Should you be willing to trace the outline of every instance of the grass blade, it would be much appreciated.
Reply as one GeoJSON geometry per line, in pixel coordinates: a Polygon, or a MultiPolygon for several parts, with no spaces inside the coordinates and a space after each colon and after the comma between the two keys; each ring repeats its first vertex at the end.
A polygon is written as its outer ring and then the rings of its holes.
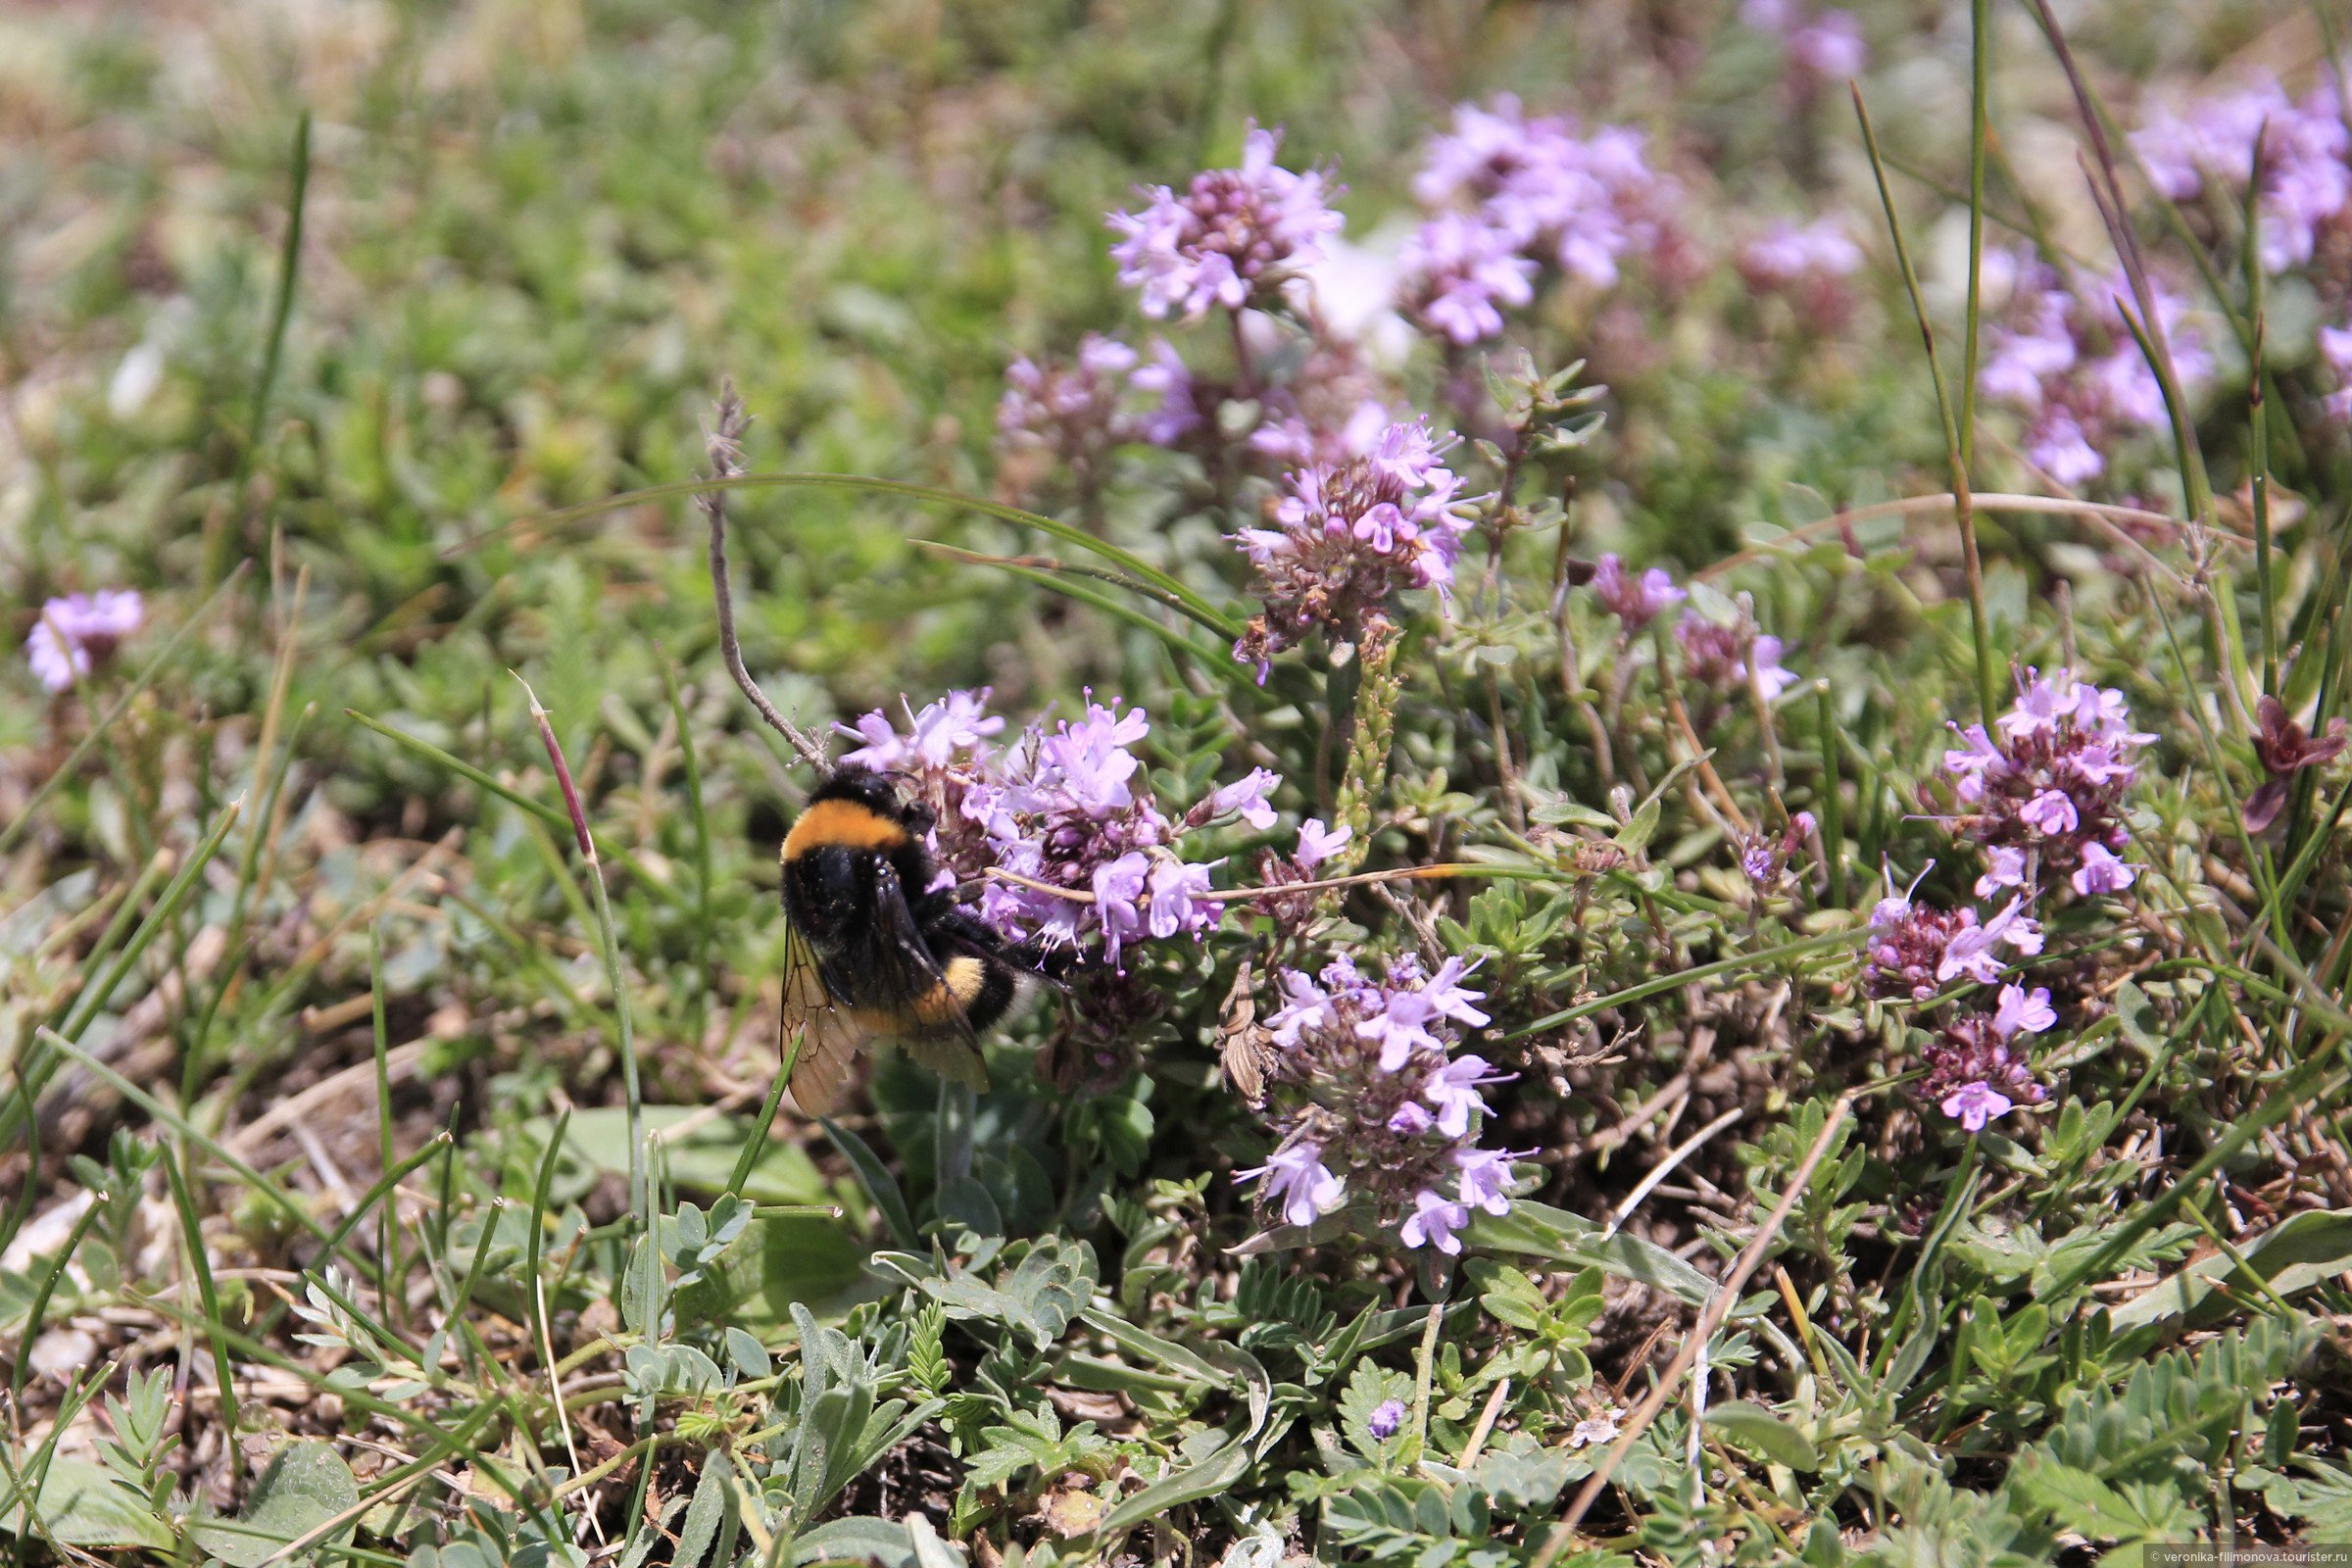
{"type": "MultiPolygon", "coordinates": [[[[1944,432],[1955,511],[1961,540],[1968,590],[1982,723],[1990,727],[1999,706],[1977,538],[1970,477],[1958,422],[1937,354],[1934,331],[1879,150],[1873,127],[1858,86],[1849,83],[1849,90],[1922,341],[1944,432]]],[[[1970,357],[1975,353],[1974,302],[1982,241],[1982,157],[1971,173],[1977,187],[1972,216],[1972,306],[1970,357]]]]}
{"type": "Polygon", "coordinates": [[[776,472],[673,481],[522,518],[452,547],[450,556],[468,552],[507,532],[526,525],[550,527],[660,501],[690,498],[711,490],[808,487],[866,491],[974,512],[1036,530],[1107,561],[1178,600],[1223,635],[1237,638],[1241,631],[1207,600],[1174,576],[1132,554],[1069,524],[1004,504],[929,486],[854,474],[807,472],[776,472]]]}

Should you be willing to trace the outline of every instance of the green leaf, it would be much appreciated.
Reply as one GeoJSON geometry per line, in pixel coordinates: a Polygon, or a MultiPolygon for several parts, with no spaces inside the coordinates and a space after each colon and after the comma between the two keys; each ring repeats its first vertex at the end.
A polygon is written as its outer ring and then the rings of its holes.
{"type": "Polygon", "coordinates": [[[732,1464],[724,1450],[712,1449],[705,1454],[700,1476],[671,1559],[672,1568],[700,1568],[733,1505],[732,1464]]]}
{"type": "Polygon", "coordinates": [[[1820,1469],[1821,1459],[1812,1442],[1795,1427],[1758,1403],[1742,1400],[1709,1407],[1705,1424],[1738,1446],[1773,1463],[1809,1474],[1820,1469]]]}
{"type": "Polygon", "coordinates": [[[2052,1517],[2063,1528],[2096,1540],[2139,1541],[2145,1539],[2148,1523],[2123,1494],[2089,1472],[2066,1465],[2044,1462],[2022,1466],[2011,1483],[2023,1498],[2052,1517]]]}
{"type": "MultiPolygon", "coordinates": [[[[693,1130],[662,1143],[669,1179],[681,1190],[716,1195],[725,1192],[739,1155],[754,1133],[748,1119],[721,1115],[699,1121],[693,1130]]],[[[789,1142],[769,1139],[747,1178],[741,1194],[757,1203],[811,1203],[827,1200],[825,1179],[804,1150],[789,1142]]],[[[627,1108],[615,1106],[573,1110],[564,1138],[564,1154],[606,1174],[627,1174],[631,1164],[627,1108]]],[[[643,1122],[648,1136],[659,1135],[688,1118],[707,1116],[701,1106],[644,1106],[643,1122]]],[[[526,1122],[521,1130],[534,1148],[542,1148],[554,1125],[548,1117],[526,1122]]]]}
{"type": "Polygon", "coordinates": [[[833,1520],[793,1538],[789,1557],[794,1564],[824,1562],[860,1562],[878,1564],[883,1568],[916,1568],[918,1560],[906,1524],[863,1515],[833,1520]]]}
{"type": "Polygon", "coordinates": [[[1231,1488],[1248,1470],[1251,1459],[1249,1445],[1222,1433],[1203,1435],[1218,1440],[1215,1446],[1131,1495],[1103,1519],[1098,1534],[1109,1536],[1153,1519],[1175,1507],[1219,1494],[1231,1488]]]}
{"type": "Polygon", "coordinates": [[[771,1368],[769,1357],[758,1338],[738,1326],[729,1325],[724,1332],[723,1341],[730,1363],[743,1379],[754,1379],[767,1376],[771,1368]]]}
{"type": "MultiPolygon", "coordinates": [[[[2297,1211],[2239,1250],[2249,1269],[2283,1298],[2352,1270],[2352,1211],[2315,1210],[2297,1211]]],[[[2118,1332],[2182,1316],[2188,1328],[2204,1328],[2260,1294],[2254,1278],[2239,1269],[2227,1254],[2217,1252],[2185,1266],[2113,1310],[2110,1320],[2118,1332]],[[2226,1282],[2230,1295],[2215,1299],[2216,1287],[2226,1282]]]]}
{"type": "MultiPolygon", "coordinates": [[[[59,1544],[95,1548],[144,1547],[168,1553],[175,1542],[172,1530],[149,1508],[144,1494],[101,1462],[53,1455],[36,1493],[35,1505],[41,1528],[34,1533],[59,1544]]],[[[20,1520],[17,1492],[4,1480],[0,1480],[0,1532],[16,1533],[20,1520]]],[[[30,1455],[20,1453],[12,1457],[12,1466],[21,1477],[30,1455]]]]}
{"type": "Polygon", "coordinates": [[[1386,1440],[1373,1434],[1370,1423],[1373,1412],[1392,1399],[1409,1411],[1415,1393],[1413,1379],[1404,1373],[1381,1367],[1367,1360],[1357,1364],[1339,1402],[1340,1427],[1349,1445],[1365,1457],[1378,1462],[1396,1457],[1410,1435],[1410,1418],[1401,1419],[1386,1440]]]}
{"type": "Polygon", "coordinates": [[[1228,1384],[1229,1376],[1185,1347],[1139,1328],[1099,1309],[1087,1306],[1077,1314],[1084,1323],[1110,1338],[1119,1348],[1135,1357],[1171,1372],[1213,1385],[1228,1384]]]}
{"type": "MultiPolygon", "coordinates": [[[[201,1524],[191,1533],[198,1546],[237,1568],[252,1568],[336,1516],[354,1512],[359,1501],[359,1487],[348,1465],[328,1443],[311,1441],[292,1444],[278,1450],[255,1484],[235,1524],[201,1524]]],[[[350,1524],[335,1534],[348,1534],[350,1524]]]]}
{"type": "Polygon", "coordinates": [[[920,1242],[903,1192],[884,1164],[860,1137],[822,1116],[817,1120],[838,1152],[853,1165],[899,1248],[915,1250],[920,1242]]]}
{"type": "Polygon", "coordinates": [[[1655,1245],[1621,1232],[1602,1241],[1600,1226],[1567,1211],[1529,1200],[1517,1200],[1505,1215],[1476,1212],[1466,1234],[1471,1244],[1494,1250],[1518,1252],[1603,1271],[1658,1289],[1690,1304],[1702,1304],[1713,1293],[1715,1283],[1691,1265],[1655,1245]]]}
{"type": "Polygon", "coordinates": [[[1093,1293],[1097,1277],[1095,1256],[1090,1246],[1050,1238],[1035,1245],[1012,1271],[991,1287],[967,1272],[945,1279],[923,1278],[919,1287],[943,1304],[951,1317],[992,1319],[1023,1332],[1041,1351],[1057,1342],[1093,1293]]]}

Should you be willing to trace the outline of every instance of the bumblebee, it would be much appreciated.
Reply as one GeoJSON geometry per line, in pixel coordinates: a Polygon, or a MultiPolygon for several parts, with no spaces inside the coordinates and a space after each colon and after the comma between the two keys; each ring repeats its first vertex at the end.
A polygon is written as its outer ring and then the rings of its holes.
{"type": "Polygon", "coordinates": [[[931,822],[929,812],[906,802],[889,777],[866,768],[844,765],[826,776],[789,831],[781,848],[782,901],[788,929],[782,1027],[802,1037],[789,1087],[803,1111],[821,1116],[839,1105],[851,1084],[857,1055],[875,1041],[893,1040],[924,1067],[982,1092],[990,1081],[976,1036],[1003,1018],[1015,999],[1024,973],[1054,980],[1053,965],[1039,950],[1011,945],[956,900],[955,887],[934,888],[938,870],[923,841],[931,822]]]}

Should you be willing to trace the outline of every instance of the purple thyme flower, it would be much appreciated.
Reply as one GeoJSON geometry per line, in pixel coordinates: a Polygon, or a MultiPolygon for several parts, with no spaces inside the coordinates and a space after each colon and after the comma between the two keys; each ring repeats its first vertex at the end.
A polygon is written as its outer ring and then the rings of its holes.
{"type": "Polygon", "coordinates": [[[1693,682],[1726,694],[1752,685],[1766,703],[1774,702],[1797,677],[1779,662],[1785,648],[1780,637],[1759,633],[1743,615],[1730,626],[1689,610],[1674,628],[1684,654],[1685,676],[1693,682]]]}
{"type": "Polygon", "coordinates": [[[1400,1400],[1391,1397],[1376,1405],[1367,1418],[1367,1432],[1375,1439],[1385,1443],[1400,1429],[1406,1414],[1406,1408],[1400,1400]]]}
{"type": "Polygon", "coordinates": [[[1486,1059],[1475,1054],[1466,1054],[1450,1060],[1429,1075],[1422,1092],[1424,1101],[1437,1112],[1437,1129],[1450,1139],[1466,1137],[1472,1111],[1485,1115],[1490,1107],[1477,1091],[1478,1086],[1504,1081],[1511,1075],[1493,1074],[1486,1059]]]}
{"type": "Polygon", "coordinates": [[[1859,75],[1868,63],[1868,52],[1858,22],[1849,12],[1827,8],[1811,23],[1790,32],[1787,38],[1788,56],[1792,71],[1816,81],[1837,81],[1859,75]]]}
{"type": "Polygon", "coordinates": [[[2249,179],[2258,180],[2257,216],[2260,232],[2260,261],[2272,273],[2312,263],[2329,239],[2352,229],[2352,140],[2332,86],[2325,86],[2296,103],[2272,80],[2196,102],[2185,114],[2160,113],[2131,137],[2153,181],[2176,201],[2187,201],[2211,186],[2232,211],[2240,206],[2249,179]],[[2258,138],[2263,168],[2254,168],[2258,138]]]}
{"type": "Polygon", "coordinates": [[[2341,327],[2322,325],[2317,337],[2323,358],[2333,373],[2338,389],[2324,400],[2329,416],[2342,422],[2352,423],[2352,325],[2341,327]]]}
{"type": "Polygon", "coordinates": [[[142,626],[144,610],[142,598],[136,590],[102,590],[94,594],[76,593],[47,601],[24,645],[27,660],[36,676],[50,692],[65,692],[142,626]]]}
{"type": "Polygon", "coordinates": [[[1236,1173],[1236,1183],[1262,1177],[1261,1200],[1277,1206],[1286,1223],[1297,1226],[1310,1225],[1322,1214],[1341,1206],[1346,1195],[1344,1180],[1324,1166],[1321,1149],[1311,1141],[1298,1141],[1279,1150],[1263,1166],[1236,1173]]]}
{"type": "Polygon", "coordinates": [[[1444,1253],[1457,1256],[1462,1250],[1462,1244],[1455,1233],[1469,1225],[1469,1210],[1459,1203],[1446,1200],[1435,1192],[1425,1189],[1413,1195],[1414,1210],[1399,1226],[1398,1235],[1407,1247],[1416,1249],[1433,1244],[1444,1253]]]}
{"type": "Polygon", "coordinates": [[[2047,836],[2055,837],[2073,832],[2079,824],[2079,813],[2071,798],[2063,792],[2055,789],[2039,792],[2018,809],[2018,817],[2027,825],[2047,836]]]}
{"type": "MultiPolygon", "coordinates": [[[[2072,278],[2027,254],[2002,251],[1986,258],[1987,275],[2009,281],[2009,306],[1987,331],[1987,354],[1978,375],[1981,391],[2017,407],[2029,419],[2024,445],[2027,456],[2061,485],[2078,486],[2106,472],[2105,447],[2124,436],[2164,428],[2170,420],[2163,394],[2117,303],[2133,297],[2129,283],[2119,276],[2093,281],[2072,278]]],[[[2151,279],[2157,314],[2182,385],[2192,389],[2212,372],[2213,361],[2177,296],[2151,279]]]]}
{"type": "Polygon", "coordinates": [[[1116,966],[1123,941],[1142,932],[1145,922],[1137,902],[1145,890],[1152,859],[1141,851],[1132,851],[1095,868],[1091,885],[1095,898],[1093,909],[1104,939],[1105,956],[1116,966]]]}
{"type": "Polygon", "coordinates": [[[1416,1101],[1407,1101],[1401,1103],[1386,1124],[1389,1131],[1409,1138],[1416,1138],[1425,1133],[1435,1124],[1435,1118],[1425,1106],[1416,1101]]]}
{"type": "Polygon", "coordinates": [[[2047,988],[2036,988],[2029,994],[2021,985],[2008,984],[2000,991],[1992,1027],[2004,1040],[2020,1033],[2038,1033],[2055,1026],[2056,1018],[2047,988]]]}
{"type": "Polygon", "coordinates": [[[1320,256],[1318,238],[1343,226],[1343,218],[1327,206],[1327,197],[1338,194],[1321,172],[1294,172],[1275,164],[1281,132],[1250,126],[1241,167],[1197,173],[1183,197],[1164,186],[1143,189],[1144,211],[1109,214],[1108,224],[1121,238],[1111,249],[1121,283],[1140,289],[1140,306],[1147,317],[1196,318],[1217,304],[1236,311],[1255,301],[1271,302],[1283,278],[1320,256]]]}
{"type": "Polygon", "coordinates": [[[1868,53],[1857,20],[1847,11],[1828,8],[1809,18],[1799,0],[1744,0],[1740,13],[1746,25],[1780,39],[1787,63],[1786,89],[1801,103],[1810,99],[1823,83],[1858,76],[1867,65],[1868,53]]]}
{"type": "Polygon", "coordinates": [[[1165,338],[1154,338],[1150,359],[1138,365],[1127,379],[1130,389],[1153,399],[1152,406],[1137,417],[1133,428],[1144,441],[1159,447],[1175,447],[1206,422],[1190,369],[1172,345],[1165,338]]]}
{"type": "Polygon", "coordinates": [[[880,709],[867,712],[854,726],[836,726],[842,733],[861,740],[866,744],[843,757],[843,763],[886,772],[945,768],[960,754],[971,754],[1004,728],[1004,718],[984,713],[990,689],[953,691],[915,712],[902,699],[902,710],[907,713],[908,730],[903,736],[880,709]]]}
{"type": "Polygon", "coordinates": [[[1450,512],[1461,481],[1444,466],[1425,419],[1387,426],[1363,455],[1338,464],[1316,464],[1292,473],[1275,513],[1276,528],[1246,529],[1233,538],[1257,569],[1259,595],[1266,607],[1236,644],[1235,658],[1264,669],[1273,655],[1319,628],[1335,641],[1352,641],[1375,616],[1383,616],[1394,593],[1407,587],[1450,589],[1453,563],[1470,522],[1450,512]]]}
{"type": "Polygon", "coordinates": [[[1942,985],[1964,975],[1985,985],[1997,980],[2000,964],[1994,954],[1995,947],[2004,945],[2023,956],[2040,954],[2044,938],[2036,922],[2020,912],[2021,900],[2013,897],[1996,914],[1980,925],[1974,910],[1961,910],[1959,928],[1953,932],[1936,965],[1936,978],[1942,985]]]}
{"type": "Polygon", "coordinates": [[[2102,870],[2088,880],[2101,880],[2131,838],[2123,816],[2123,799],[2136,776],[2136,754],[2156,737],[2132,730],[2128,702],[2122,692],[2079,681],[2066,669],[2045,677],[2030,667],[2020,674],[2018,701],[1995,721],[1996,739],[1978,724],[1953,730],[1962,744],[1944,751],[1943,764],[1961,808],[1957,829],[1985,848],[1990,866],[1979,885],[1980,896],[2003,887],[2051,887],[2096,859],[2102,870]]]}
{"type": "Polygon", "coordinates": [[[1936,1104],[1973,1133],[2020,1103],[2038,1104],[2046,1098],[2046,1088],[2034,1077],[2023,1050],[2023,1040],[2055,1026],[2057,1019],[2046,989],[2036,988],[2031,994],[2015,984],[2003,987],[1995,1013],[1971,1012],[1949,1023],[1922,1053],[1928,1073],[1916,1092],[1924,1102],[1936,1104]]]}
{"type": "Polygon", "coordinates": [[[1486,1024],[1482,994],[1462,985],[1470,966],[1450,956],[1429,975],[1406,955],[1392,961],[1375,982],[1343,956],[1312,976],[1292,968],[1276,971],[1281,1003],[1263,1020],[1279,1054],[1268,1074],[1278,1148],[1307,1142],[1372,1204],[1377,1225],[1392,1229],[1423,1219],[1405,1245],[1418,1247],[1466,1223],[1468,1209],[1457,1204],[1461,1217],[1426,1216],[1416,1195],[1460,1191],[1463,1203],[1500,1213],[1507,1210],[1511,1152],[1484,1156],[1472,1138],[1475,1116],[1486,1110],[1479,1087],[1502,1081],[1476,1054],[1453,1054],[1461,1028],[1486,1024]]]}
{"type": "Polygon", "coordinates": [[[2123,860],[2100,844],[2093,842],[2082,846],[2081,865],[2071,874],[2070,882],[2077,894],[2086,897],[2123,891],[2132,886],[2137,875],[2136,868],[2123,860]]]}
{"type": "Polygon", "coordinates": [[[1598,559],[1590,586],[1601,605],[1619,618],[1623,633],[1629,636],[1643,629],[1663,612],[1685,601],[1687,593],[1675,585],[1671,575],[1661,567],[1648,567],[1637,578],[1627,571],[1619,556],[1605,553],[1598,559]]]}
{"type": "Polygon", "coordinates": [[[1861,269],[1865,255],[1838,220],[1824,218],[1800,227],[1781,219],[1762,236],[1747,243],[1739,253],[1738,266],[1743,279],[1758,293],[1777,294],[1787,299],[1800,321],[1814,332],[1829,332],[1841,325],[1853,308],[1848,278],[1861,269]]]}
{"type": "Polygon", "coordinates": [[[1741,870],[1758,893],[1767,893],[1779,884],[1786,869],[1815,831],[1818,822],[1810,811],[1800,810],[1792,814],[1786,828],[1778,835],[1759,832],[1745,835],[1740,841],[1741,870]]]}
{"type": "Polygon", "coordinates": [[[1988,897],[2005,888],[2021,888],[2026,884],[2027,858],[2024,850],[2013,847],[1995,847],[1987,853],[1987,870],[1976,883],[1974,891],[1981,898],[1988,897]]]}
{"type": "Polygon", "coordinates": [[[1218,903],[1200,898],[1209,891],[1212,865],[1185,863],[1168,855],[1153,859],[1149,882],[1149,908],[1147,928],[1152,936],[1163,939],[1184,931],[1199,936],[1216,923],[1220,912],[1218,903]]]}
{"type": "Polygon", "coordinates": [[[1324,862],[1341,850],[1352,838],[1352,829],[1344,824],[1336,829],[1327,829],[1321,819],[1309,817],[1301,821],[1298,848],[1294,858],[1299,865],[1310,869],[1324,862]]]}
{"type": "Polygon", "coordinates": [[[2015,1105],[2010,1098],[1993,1089],[1982,1079],[1967,1083],[1941,1100],[1943,1114],[1960,1122],[1964,1129],[1972,1133],[1981,1132],[1989,1121],[2007,1114],[2015,1105]]]}
{"type": "Polygon", "coordinates": [[[1456,1152],[1454,1158],[1460,1172],[1459,1200],[1466,1207],[1500,1215],[1508,1212],[1513,1182],[1512,1161],[1528,1157],[1532,1151],[1495,1151],[1466,1149],[1456,1152]]]}
{"type": "Polygon", "coordinates": [[[1237,814],[1251,829],[1262,832],[1275,826],[1277,815],[1267,800],[1269,794],[1281,786],[1282,776],[1259,766],[1243,778],[1218,790],[1209,798],[1208,810],[1201,821],[1229,813],[1237,814]]]}
{"type": "Polygon", "coordinates": [[[1470,214],[1446,210],[1423,223],[1402,254],[1400,295],[1405,315],[1432,333],[1463,347],[1501,335],[1504,326],[1501,309],[1523,307],[1532,302],[1537,264],[1519,253],[1517,237],[1470,214]]]}
{"type": "Polygon", "coordinates": [[[1091,332],[1083,338],[1074,364],[1041,366],[1025,357],[1016,359],[1006,371],[1006,387],[998,407],[999,444],[1004,451],[1027,450],[1044,453],[1081,475],[1097,472],[1112,446],[1136,435],[1136,424],[1122,413],[1121,398],[1137,361],[1135,351],[1125,344],[1091,332]]]}
{"type": "Polygon", "coordinates": [[[1565,118],[1526,119],[1515,96],[1499,95],[1487,107],[1457,105],[1451,130],[1431,138],[1413,188],[1431,211],[1469,208],[1481,229],[1509,238],[1515,250],[1593,288],[1608,288],[1618,282],[1621,263],[1636,254],[1662,252],[1670,238],[1681,196],[1676,184],[1650,167],[1642,134],[1627,126],[1603,126],[1585,136],[1565,118]]]}

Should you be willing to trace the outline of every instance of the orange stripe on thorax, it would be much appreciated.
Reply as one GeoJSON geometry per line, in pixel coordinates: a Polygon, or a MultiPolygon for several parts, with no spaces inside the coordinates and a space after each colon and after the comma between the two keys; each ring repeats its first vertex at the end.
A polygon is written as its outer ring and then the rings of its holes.
{"type": "Polygon", "coordinates": [[[904,826],[855,801],[831,799],[815,803],[806,809],[787,834],[781,856],[787,862],[812,850],[834,845],[888,853],[908,841],[904,826]]]}

